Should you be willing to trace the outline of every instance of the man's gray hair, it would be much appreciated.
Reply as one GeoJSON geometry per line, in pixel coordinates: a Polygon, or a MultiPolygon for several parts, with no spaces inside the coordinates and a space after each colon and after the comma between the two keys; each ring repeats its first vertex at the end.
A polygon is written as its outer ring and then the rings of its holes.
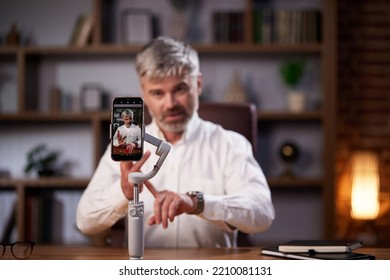
{"type": "Polygon", "coordinates": [[[132,110],[128,109],[124,109],[121,113],[121,116],[124,117],[130,115],[133,119],[134,115],[134,112],[132,110]]]}
{"type": "Polygon", "coordinates": [[[166,77],[185,74],[196,75],[199,73],[199,61],[198,54],[195,50],[185,43],[166,36],[162,36],[153,40],[144,47],[137,56],[135,61],[136,65],[136,70],[140,78],[145,77],[149,79],[161,79],[166,77]]]}

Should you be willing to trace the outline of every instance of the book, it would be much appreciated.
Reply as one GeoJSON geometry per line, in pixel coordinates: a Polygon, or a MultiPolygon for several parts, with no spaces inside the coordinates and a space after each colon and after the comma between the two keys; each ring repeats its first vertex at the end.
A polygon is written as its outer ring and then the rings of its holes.
{"type": "Polygon", "coordinates": [[[306,260],[375,260],[375,255],[369,254],[352,252],[332,253],[288,253],[279,251],[277,247],[271,247],[269,248],[265,248],[261,249],[261,254],[271,256],[289,259],[306,260]]]}
{"type": "Polygon", "coordinates": [[[52,112],[57,112],[61,110],[61,91],[59,87],[53,86],[50,90],[50,94],[49,98],[50,102],[50,106],[49,110],[52,112]]]}
{"type": "Polygon", "coordinates": [[[362,247],[363,245],[362,241],[351,241],[329,240],[292,240],[285,243],[279,244],[278,249],[279,251],[284,252],[305,253],[309,252],[322,253],[333,253],[350,252],[355,249],[362,247]]]}
{"type": "Polygon", "coordinates": [[[93,17],[88,15],[80,15],[77,20],[73,29],[72,35],[70,41],[70,45],[75,46],[82,47],[87,45],[92,35],[93,27],[93,17]]]}
{"type": "Polygon", "coordinates": [[[27,240],[32,240],[39,243],[50,243],[52,234],[53,226],[53,208],[52,206],[54,198],[52,193],[38,193],[29,195],[26,199],[26,213],[27,221],[25,227],[25,235],[27,240]]]}
{"type": "Polygon", "coordinates": [[[238,11],[217,11],[212,14],[213,30],[213,39],[215,43],[232,43],[243,42],[244,14],[238,11]]]}
{"type": "Polygon", "coordinates": [[[93,17],[88,15],[86,16],[85,17],[83,23],[80,29],[79,35],[75,43],[76,46],[87,46],[92,36],[93,26],[93,17]]]}
{"type": "Polygon", "coordinates": [[[73,29],[69,43],[71,45],[75,45],[78,39],[82,25],[83,25],[85,20],[85,16],[83,15],[79,15],[74,25],[73,29]]]}
{"type": "Polygon", "coordinates": [[[17,206],[15,202],[12,207],[12,210],[5,224],[5,225],[1,240],[0,241],[6,243],[10,242],[12,233],[12,231],[14,228],[16,224],[17,206]]]}

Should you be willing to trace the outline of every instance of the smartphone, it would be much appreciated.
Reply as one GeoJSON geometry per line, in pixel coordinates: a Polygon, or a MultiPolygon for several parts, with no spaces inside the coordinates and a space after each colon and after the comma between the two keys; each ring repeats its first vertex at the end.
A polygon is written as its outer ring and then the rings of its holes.
{"type": "Polygon", "coordinates": [[[142,97],[117,97],[112,100],[111,119],[110,137],[111,139],[111,158],[115,161],[136,161],[140,160],[143,154],[144,138],[144,103],[142,97]]]}

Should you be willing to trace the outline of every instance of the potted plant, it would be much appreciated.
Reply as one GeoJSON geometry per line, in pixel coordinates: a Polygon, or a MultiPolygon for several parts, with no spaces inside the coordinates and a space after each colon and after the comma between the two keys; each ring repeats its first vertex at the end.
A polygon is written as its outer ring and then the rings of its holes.
{"type": "Polygon", "coordinates": [[[27,161],[26,165],[24,169],[25,173],[29,173],[33,170],[36,170],[39,176],[53,176],[57,174],[57,163],[59,155],[58,151],[50,151],[44,144],[40,144],[29,151],[27,155],[27,161]]]}
{"type": "Polygon", "coordinates": [[[305,98],[304,93],[300,90],[297,89],[304,73],[305,65],[305,60],[301,59],[297,59],[293,60],[287,60],[282,63],[280,67],[280,74],[283,81],[285,85],[289,88],[288,97],[288,107],[290,111],[296,112],[300,112],[304,110],[305,104],[305,98]]]}

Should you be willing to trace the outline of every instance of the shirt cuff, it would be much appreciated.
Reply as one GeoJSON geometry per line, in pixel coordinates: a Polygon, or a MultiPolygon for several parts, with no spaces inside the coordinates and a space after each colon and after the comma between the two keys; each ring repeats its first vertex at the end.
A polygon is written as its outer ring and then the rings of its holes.
{"type": "Polygon", "coordinates": [[[208,194],[204,194],[204,199],[205,203],[204,210],[199,216],[217,225],[223,229],[224,230],[228,232],[234,231],[233,227],[226,223],[225,219],[226,213],[224,198],[220,196],[217,196],[208,194]]]}
{"type": "Polygon", "coordinates": [[[119,180],[113,184],[108,190],[106,194],[108,198],[109,197],[112,198],[113,212],[121,217],[125,216],[127,212],[128,202],[129,202],[123,193],[120,182],[120,180],[119,180]]]}

